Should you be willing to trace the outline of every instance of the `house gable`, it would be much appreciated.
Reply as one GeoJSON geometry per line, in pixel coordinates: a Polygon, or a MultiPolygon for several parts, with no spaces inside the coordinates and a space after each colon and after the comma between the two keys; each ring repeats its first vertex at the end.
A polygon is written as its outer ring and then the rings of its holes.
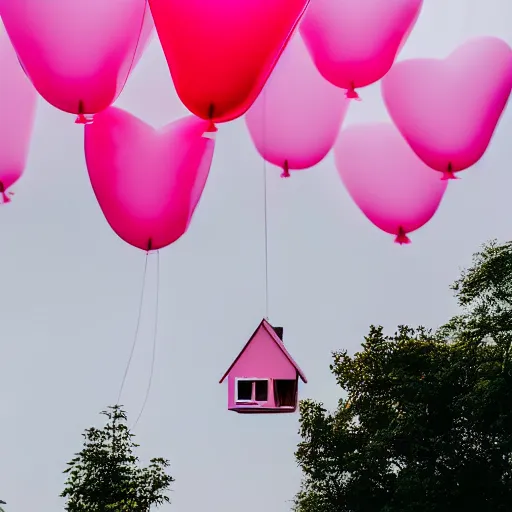
{"type": "Polygon", "coordinates": [[[228,375],[233,375],[237,377],[266,377],[286,379],[294,379],[299,375],[304,382],[307,382],[305,376],[286,349],[274,330],[266,320],[263,320],[232,364],[221,379],[220,384],[228,375]]]}

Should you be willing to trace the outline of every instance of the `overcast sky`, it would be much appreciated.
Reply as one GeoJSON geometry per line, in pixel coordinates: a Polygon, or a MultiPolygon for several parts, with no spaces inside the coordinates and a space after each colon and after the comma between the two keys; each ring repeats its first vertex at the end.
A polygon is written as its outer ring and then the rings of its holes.
{"type": "MultiPolygon", "coordinates": [[[[74,124],[74,117],[57,111],[40,99],[27,171],[10,206],[1,206],[0,361],[0,496],[9,512],[56,511],[63,509],[62,492],[65,464],[81,446],[83,429],[103,421],[97,413],[115,402],[135,328],[145,254],[122,242],[107,226],[89,184],[83,153],[83,127],[74,124]]],[[[262,162],[250,141],[243,119],[221,127],[210,178],[188,235],[161,253],[161,309],[155,378],[147,408],[136,430],[142,460],[156,455],[170,458],[175,482],[171,508],[176,512],[286,512],[301,477],[294,460],[299,415],[245,416],[226,411],[227,387],[217,382],[264,315],[264,281],[262,162]]],[[[437,326],[458,310],[448,287],[481,243],[491,238],[512,239],[512,111],[509,107],[484,158],[477,166],[460,174],[461,180],[451,183],[438,213],[426,227],[411,235],[412,245],[400,247],[371,224],[353,204],[338,177],[331,155],[313,170],[293,174],[290,180],[279,179],[280,171],[269,165],[269,222],[270,322],[284,327],[284,341],[310,380],[300,391],[302,397],[312,397],[334,407],[340,392],[328,370],[331,349],[357,350],[370,324],[382,324],[391,333],[398,324],[437,326]]],[[[400,57],[442,57],[473,35],[495,35],[512,44],[512,2],[508,0],[426,0],[422,14],[400,57]]],[[[155,38],[116,104],[154,125],[162,125],[186,113],[175,95],[161,48],[155,38]]],[[[147,299],[140,338],[123,400],[133,420],[143,400],[149,374],[155,289],[155,256],[150,256],[147,299]]],[[[360,91],[363,101],[352,104],[346,124],[387,119],[378,84],[360,91]]]]}

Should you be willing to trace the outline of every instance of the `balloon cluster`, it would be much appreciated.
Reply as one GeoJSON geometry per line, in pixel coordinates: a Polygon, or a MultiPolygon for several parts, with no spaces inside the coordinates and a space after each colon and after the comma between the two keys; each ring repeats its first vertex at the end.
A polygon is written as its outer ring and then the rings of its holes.
{"type": "Polygon", "coordinates": [[[284,178],[293,170],[312,168],[333,149],[340,178],[364,214],[381,229],[396,236],[397,243],[409,243],[407,234],[425,224],[437,210],[450,179],[479,160],[487,148],[512,90],[512,49],[500,39],[486,36],[466,42],[444,60],[415,59],[394,63],[420,15],[423,0],[259,0],[255,3],[237,0],[15,0],[0,0],[0,12],[8,37],[0,38],[0,57],[5,75],[0,82],[0,112],[4,117],[0,161],[0,195],[8,202],[7,190],[23,173],[34,116],[36,92],[57,108],[76,115],[76,123],[85,124],[85,154],[91,184],[108,223],[123,240],[143,250],[155,250],[171,244],[186,232],[207,180],[213,156],[217,125],[244,116],[251,138],[264,159],[280,168],[284,178]],[[148,44],[155,26],[178,96],[192,114],[157,131],[126,112],[112,106],[148,44]],[[357,90],[379,81],[392,123],[353,126],[340,130],[351,101],[360,99],[357,90]]]}

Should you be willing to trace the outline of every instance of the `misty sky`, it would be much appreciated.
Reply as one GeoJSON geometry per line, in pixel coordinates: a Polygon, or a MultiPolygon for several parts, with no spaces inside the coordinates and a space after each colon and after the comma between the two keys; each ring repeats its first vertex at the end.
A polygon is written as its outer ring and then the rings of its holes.
{"type": "MultiPolygon", "coordinates": [[[[83,127],[74,124],[74,117],[56,110],[40,99],[27,171],[11,204],[0,209],[2,279],[0,285],[0,498],[8,502],[6,512],[47,512],[63,510],[62,490],[65,464],[81,447],[83,429],[103,421],[98,412],[115,401],[134,333],[145,254],[121,241],[106,224],[89,184],[83,153],[83,127]]],[[[175,482],[171,507],[176,512],[286,512],[299,485],[301,475],[294,461],[299,415],[242,416],[226,411],[227,387],[217,382],[264,315],[264,272],[262,162],[252,145],[243,119],[221,127],[209,180],[189,233],[174,245],[161,251],[161,286],[158,349],[153,386],[147,408],[136,430],[142,460],[157,456],[169,457],[175,482]]],[[[334,406],[340,394],[328,369],[331,349],[357,350],[370,324],[382,324],[391,333],[399,323],[436,327],[457,311],[449,286],[480,244],[491,238],[512,239],[512,108],[507,109],[485,158],[475,167],[460,174],[461,180],[451,183],[438,213],[427,226],[411,235],[412,245],[400,247],[368,221],[349,198],[338,177],[331,155],[313,170],[296,173],[288,180],[279,179],[279,170],[268,165],[270,322],[284,327],[284,342],[310,379],[300,393],[334,406]]],[[[512,2],[508,0],[426,0],[422,14],[400,57],[443,57],[470,36],[495,34],[512,44],[512,2]]],[[[175,95],[161,48],[155,38],[116,104],[154,125],[162,125],[187,113],[175,95]]],[[[155,256],[150,256],[147,295],[139,342],[123,400],[133,420],[139,411],[149,376],[155,291],[155,256]]],[[[359,91],[364,101],[352,104],[345,124],[387,119],[378,84],[359,91]]]]}

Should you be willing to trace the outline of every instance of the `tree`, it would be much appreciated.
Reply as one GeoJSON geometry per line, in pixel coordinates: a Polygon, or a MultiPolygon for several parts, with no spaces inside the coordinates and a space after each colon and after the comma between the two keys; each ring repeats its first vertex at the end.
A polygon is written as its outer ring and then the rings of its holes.
{"type": "Polygon", "coordinates": [[[309,400],[302,401],[300,407],[300,442],[295,456],[303,472],[303,483],[294,503],[296,512],[452,512],[456,510],[501,512],[509,509],[512,502],[512,372],[510,361],[512,342],[512,243],[500,244],[492,242],[475,255],[472,266],[452,286],[462,311],[436,332],[400,326],[394,336],[384,336],[382,327],[371,327],[359,352],[351,356],[345,351],[334,352],[331,370],[347,397],[339,400],[337,410],[330,414],[321,403],[309,400]]]}
{"type": "Polygon", "coordinates": [[[63,472],[69,475],[61,496],[67,500],[65,510],[69,512],[148,512],[153,505],[158,506],[170,501],[166,493],[174,479],[165,471],[170,462],[161,458],[152,459],[148,467],[138,467],[138,458],[133,454],[138,445],[133,442],[133,435],[127,425],[127,415],[117,404],[100,413],[107,417],[107,423],[102,429],[92,428],[85,430],[83,448],[68,464],[68,468],[63,472]]]}

